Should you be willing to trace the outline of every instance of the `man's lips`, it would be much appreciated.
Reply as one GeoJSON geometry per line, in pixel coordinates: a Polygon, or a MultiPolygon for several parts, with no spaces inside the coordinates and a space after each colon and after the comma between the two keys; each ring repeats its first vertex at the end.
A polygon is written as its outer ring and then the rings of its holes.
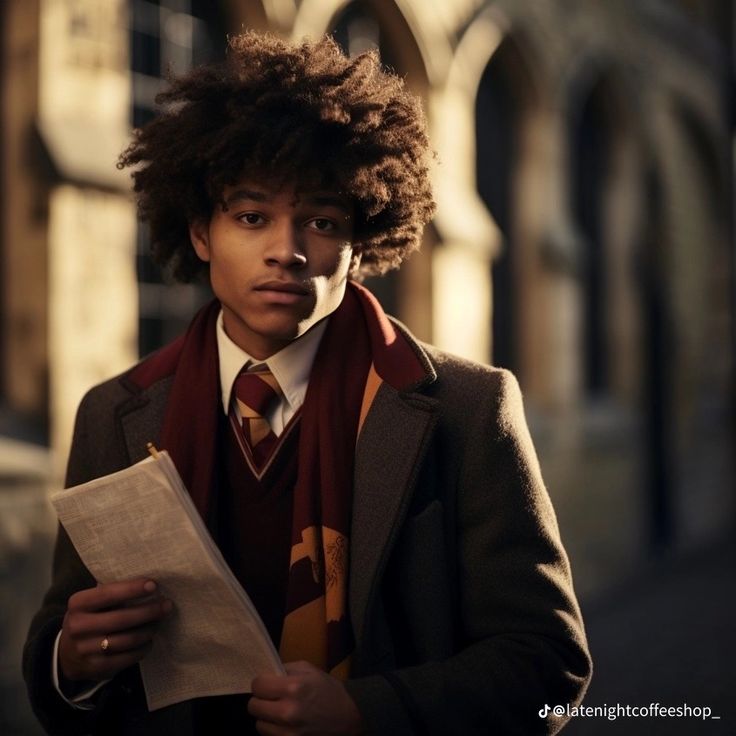
{"type": "Polygon", "coordinates": [[[306,298],[310,296],[311,292],[306,288],[297,282],[285,281],[269,281],[258,285],[254,289],[265,303],[271,305],[296,305],[306,298]]]}
{"type": "Polygon", "coordinates": [[[302,296],[309,295],[309,290],[297,282],[283,281],[267,281],[253,288],[256,291],[277,292],[302,296]]]}

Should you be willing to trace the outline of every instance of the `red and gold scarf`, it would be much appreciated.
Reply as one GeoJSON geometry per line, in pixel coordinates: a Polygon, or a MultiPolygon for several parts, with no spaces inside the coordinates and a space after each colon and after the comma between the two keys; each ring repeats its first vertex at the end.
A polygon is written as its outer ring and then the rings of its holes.
{"type": "MultiPolygon", "coordinates": [[[[291,559],[287,588],[287,602],[280,651],[283,661],[304,659],[339,677],[347,678],[353,641],[348,609],[349,542],[355,449],[360,430],[382,382],[402,390],[420,381],[426,371],[407,340],[396,330],[370,292],[351,281],[340,307],[332,314],[314,362],[302,411],[298,458],[298,474],[294,492],[291,559]]],[[[218,413],[221,405],[215,324],[220,304],[214,301],[197,313],[186,335],[143,362],[128,375],[141,389],[169,376],[173,376],[160,439],[161,446],[169,451],[198,510],[206,520],[216,473],[218,413]]]]}

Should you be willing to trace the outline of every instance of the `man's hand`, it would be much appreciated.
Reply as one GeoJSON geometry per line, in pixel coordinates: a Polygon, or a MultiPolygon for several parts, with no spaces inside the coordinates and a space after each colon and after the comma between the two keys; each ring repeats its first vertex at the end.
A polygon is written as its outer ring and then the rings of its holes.
{"type": "Polygon", "coordinates": [[[144,578],[127,581],[105,584],[78,592],[70,597],[59,641],[59,667],[64,678],[73,681],[99,681],[107,679],[142,659],[152,646],[152,641],[158,622],[170,613],[173,607],[172,602],[157,595],[155,582],[144,578]]]}
{"type": "Polygon", "coordinates": [[[249,701],[248,710],[257,720],[257,731],[264,736],[359,736],[363,731],[362,719],[356,705],[340,681],[307,662],[295,662],[285,664],[287,675],[263,675],[255,678],[252,683],[253,696],[249,701]]]}

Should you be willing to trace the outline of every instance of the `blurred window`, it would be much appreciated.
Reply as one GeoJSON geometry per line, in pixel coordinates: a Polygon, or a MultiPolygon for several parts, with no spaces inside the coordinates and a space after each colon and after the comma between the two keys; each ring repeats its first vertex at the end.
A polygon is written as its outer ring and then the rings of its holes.
{"type": "MultiPolygon", "coordinates": [[[[130,62],[132,74],[132,126],[139,127],[152,119],[155,113],[155,97],[164,85],[164,78],[167,73],[182,74],[197,64],[222,59],[225,49],[225,32],[217,3],[200,0],[161,0],[157,3],[146,0],[130,0],[130,62]]],[[[195,311],[212,296],[208,287],[198,284],[165,284],[160,270],[149,258],[150,243],[147,226],[141,224],[138,231],[137,266],[139,289],[139,354],[145,355],[173,339],[185,329],[195,311]]]]}

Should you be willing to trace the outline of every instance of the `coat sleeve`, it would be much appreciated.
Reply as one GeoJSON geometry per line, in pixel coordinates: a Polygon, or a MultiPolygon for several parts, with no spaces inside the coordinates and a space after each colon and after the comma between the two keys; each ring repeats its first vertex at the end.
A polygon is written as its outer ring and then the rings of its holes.
{"type": "MultiPolygon", "coordinates": [[[[479,736],[487,734],[555,734],[565,723],[552,715],[539,717],[544,705],[575,705],[581,701],[591,675],[591,664],[579,608],[574,594],[569,564],[561,543],[555,515],[544,484],[524,416],[520,390],[512,373],[495,370],[482,373],[473,393],[466,391],[457,401],[466,404],[454,413],[460,418],[450,435],[460,438],[459,460],[453,489],[455,533],[449,555],[456,574],[457,644],[450,657],[348,681],[346,685],[361,711],[370,734],[405,736],[416,734],[479,736]],[[472,393],[472,408],[466,395],[472,393]]],[[[427,610],[416,615],[433,616],[427,610]]]]}
{"type": "MultiPolygon", "coordinates": [[[[73,708],[60,697],[53,684],[51,671],[53,646],[62,625],[69,597],[77,591],[95,586],[96,582],[81,560],[63,528],[59,526],[54,550],[51,585],[44,598],[40,609],[31,622],[23,653],[23,672],[32,709],[47,733],[62,736],[87,733],[94,730],[105,705],[115,693],[115,688],[106,686],[95,697],[96,708],[86,711],[73,708]]],[[[111,422],[105,423],[99,413],[98,404],[92,392],[83,399],[77,413],[66,481],[66,486],[73,486],[112,471],[103,469],[103,463],[111,461],[106,455],[112,451],[100,449],[101,435],[93,428],[101,426],[112,426],[111,422]]],[[[122,450],[116,451],[121,457],[112,463],[122,467],[126,461],[122,450]]]]}

